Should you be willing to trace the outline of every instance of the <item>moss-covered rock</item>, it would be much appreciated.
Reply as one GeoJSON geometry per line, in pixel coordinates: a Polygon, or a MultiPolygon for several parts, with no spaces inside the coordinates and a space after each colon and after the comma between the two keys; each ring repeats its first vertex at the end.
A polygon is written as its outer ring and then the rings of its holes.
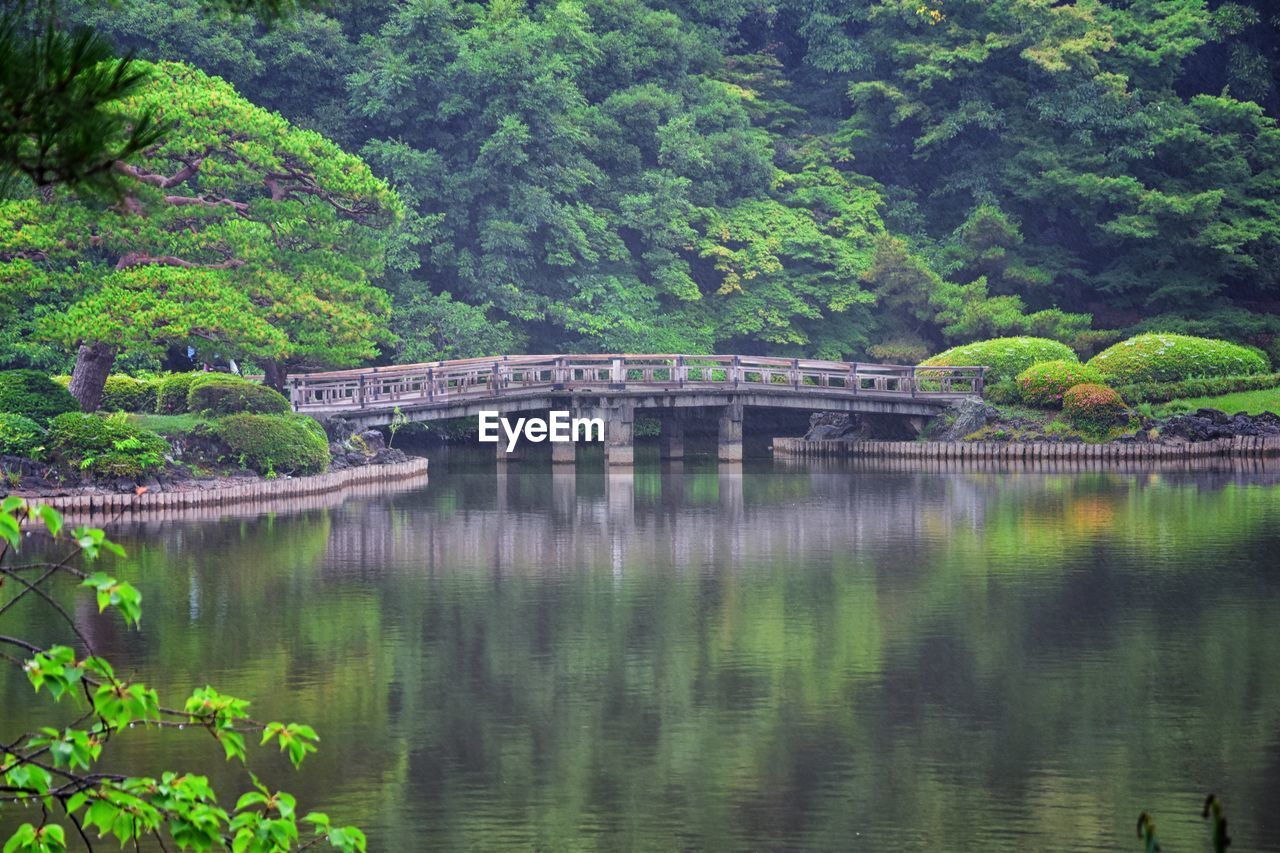
{"type": "Polygon", "coordinates": [[[923,361],[921,366],[986,366],[985,382],[989,384],[994,384],[1007,379],[1012,380],[1029,367],[1038,362],[1057,360],[1078,361],[1074,351],[1066,345],[1052,339],[1029,337],[1010,337],[980,341],[952,348],[923,361]]]}
{"type": "Polygon", "coordinates": [[[1019,374],[1017,378],[1019,398],[1028,405],[1043,408],[1060,408],[1063,404],[1063,396],[1067,390],[1074,386],[1087,383],[1104,384],[1103,377],[1096,369],[1074,360],[1056,360],[1036,363],[1019,374]]]}
{"type": "Polygon", "coordinates": [[[0,411],[23,415],[43,425],[60,414],[78,411],[79,405],[75,398],[62,386],[55,382],[48,375],[36,370],[10,370],[0,372],[0,411]]]}
{"type": "Polygon", "coordinates": [[[1226,341],[1175,334],[1144,334],[1130,338],[1104,350],[1088,362],[1111,384],[1176,381],[1194,378],[1264,374],[1269,368],[1266,358],[1255,350],[1226,341]]]}
{"type": "Polygon", "coordinates": [[[324,471],[331,462],[328,442],[320,425],[309,417],[289,414],[269,415],[247,413],[230,415],[217,421],[213,429],[218,438],[226,445],[230,453],[246,466],[264,475],[281,474],[314,474],[324,471]]]}

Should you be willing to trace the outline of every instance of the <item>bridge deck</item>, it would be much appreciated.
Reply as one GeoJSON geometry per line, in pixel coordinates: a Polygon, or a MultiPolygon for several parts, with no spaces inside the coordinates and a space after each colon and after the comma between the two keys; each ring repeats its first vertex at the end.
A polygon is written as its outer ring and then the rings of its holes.
{"type": "Polygon", "coordinates": [[[294,410],[315,415],[340,415],[369,421],[387,417],[398,408],[413,421],[457,417],[484,408],[534,408],[555,396],[592,395],[635,398],[638,406],[706,405],[748,395],[751,404],[821,409],[834,402],[845,408],[853,401],[879,404],[881,411],[915,414],[943,407],[960,398],[982,393],[984,367],[921,367],[730,355],[541,355],[486,358],[292,375],[288,379],[294,410]]]}

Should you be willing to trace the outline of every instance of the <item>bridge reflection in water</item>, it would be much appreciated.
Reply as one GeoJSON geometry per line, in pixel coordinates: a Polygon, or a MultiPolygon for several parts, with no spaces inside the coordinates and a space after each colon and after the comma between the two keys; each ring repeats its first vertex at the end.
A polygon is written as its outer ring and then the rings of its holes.
{"type": "MultiPolygon", "coordinates": [[[[344,525],[334,529],[328,552],[333,565],[411,567],[429,573],[471,571],[542,576],[586,564],[610,565],[621,572],[625,556],[647,566],[658,565],[695,573],[703,567],[757,564],[800,551],[856,552],[861,542],[924,541],[941,530],[981,530],[993,483],[1015,495],[1044,490],[1054,475],[1092,474],[1115,481],[1189,477],[1201,487],[1219,487],[1236,482],[1280,484],[1280,464],[1258,460],[1196,460],[1192,463],[1131,469],[1063,463],[1004,467],[955,462],[925,463],[915,460],[853,460],[795,463],[747,462],[730,463],[703,460],[614,468],[539,465],[481,466],[461,477],[444,462],[433,486],[405,495],[403,500],[357,501],[344,508],[344,525]],[[432,524],[415,523],[424,502],[434,510],[432,524]],[[875,477],[875,489],[859,488],[859,475],[875,477]]],[[[475,452],[459,454],[474,461],[475,452]]]]}

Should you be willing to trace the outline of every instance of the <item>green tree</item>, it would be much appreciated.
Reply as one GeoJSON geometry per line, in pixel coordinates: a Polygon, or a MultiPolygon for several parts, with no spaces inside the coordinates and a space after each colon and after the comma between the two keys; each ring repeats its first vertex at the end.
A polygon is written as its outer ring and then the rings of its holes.
{"type": "Polygon", "coordinates": [[[118,352],[179,342],[264,364],[271,384],[281,386],[285,369],[301,365],[344,365],[374,356],[378,344],[387,340],[388,299],[371,282],[383,269],[390,230],[401,214],[397,196],[360,161],[313,132],[294,129],[282,118],[249,104],[227,84],[179,63],[149,65],[147,82],[121,109],[151,111],[171,126],[163,141],[112,167],[122,180],[119,200],[101,200],[65,189],[49,200],[33,197],[0,203],[1,241],[10,306],[16,302],[12,289],[62,295],[64,310],[44,312],[36,326],[49,337],[80,347],[70,388],[85,408],[92,409],[118,352]]]}

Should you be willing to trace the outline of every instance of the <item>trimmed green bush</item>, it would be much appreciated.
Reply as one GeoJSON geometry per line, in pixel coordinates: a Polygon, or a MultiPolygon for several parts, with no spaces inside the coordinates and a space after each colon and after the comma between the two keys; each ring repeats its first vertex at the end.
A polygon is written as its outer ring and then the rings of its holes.
{"type": "Polygon", "coordinates": [[[136,477],[163,467],[169,447],[165,439],[153,432],[132,426],[121,418],[75,412],[60,415],[52,421],[46,440],[49,456],[66,469],[87,471],[98,477],[136,477]]]}
{"type": "Polygon", "coordinates": [[[922,362],[922,366],[986,366],[985,383],[994,384],[1006,379],[1012,379],[1037,362],[1056,360],[1078,361],[1075,353],[1066,345],[1052,339],[1029,337],[1011,337],[986,340],[951,348],[922,362]]]}
{"type": "Polygon", "coordinates": [[[1161,403],[1181,398],[1215,396],[1232,393],[1280,388],[1280,372],[1239,376],[1213,377],[1161,383],[1141,383],[1117,386],[1115,390],[1132,403],[1161,403]]]}
{"type": "Polygon", "coordinates": [[[160,379],[157,386],[157,401],[155,411],[159,414],[181,414],[187,412],[188,396],[192,383],[208,374],[201,372],[173,373],[160,379]]]}
{"type": "Polygon", "coordinates": [[[45,374],[36,370],[9,370],[0,372],[0,411],[24,415],[41,424],[47,423],[58,415],[79,410],[79,404],[68,391],[45,374]]]}
{"type": "Polygon", "coordinates": [[[273,389],[244,379],[226,374],[211,373],[192,382],[188,393],[187,410],[191,412],[224,415],[240,413],[281,414],[290,411],[291,406],[287,398],[273,389]]]}
{"type": "Polygon", "coordinates": [[[146,412],[154,412],[156,405],[159,381],[142,379],[124,375],[111,375],[106,381],[101,402],[99,408],[105,411],[146,412]]]}
{"type": "Polygon", "coordinates": [[[1121,423],[1124,419],[1127,409],[1123,400],[1113,389],[1094,383],[1082,383],[1069,388],[1063,395],[1063,414],[1067,421],[1078,428],[1096,432],[1104,431],[1121,423]]]}
{"type": "Polygon", "coordinates": [[[1112,384],[1179,381],[1193,378],[1264,374],[1269,368],[1265,358],[1251,349],[1225,341],[1174,334],[1145,334],[1128,339],[1105,350],[1090,360],[1089,364],[1112,384]]]}
{"type": "Polygon", "coordinates": [[[34,458],[40,454],[36,451],[44,445],[45,431],[37,422],[26,416],[14,413],[0,413],[0,455],[16,456],[34,458]]]}
{"type": "Polygon", "coordinates": [[[1020,399],[1028,405],[1044,408],[1060,408],[1063,403],[1063,395],[1071,387],[1086,383],[1103,384],[1103,378],[1096,370],[1075,360],[1056,360],[1036,363],[1019,374],[1017,380],[1020,399]]]}
{"type": "Polygon", "coordinates": [[[213,429],[216,435],[243,464],[261,474],[314,474],[324,471],[330,463],[329,446],[322,429],[312,418],[293,414],[269,415],[244,413],[227,416],[214,424],[213,429]]]}

